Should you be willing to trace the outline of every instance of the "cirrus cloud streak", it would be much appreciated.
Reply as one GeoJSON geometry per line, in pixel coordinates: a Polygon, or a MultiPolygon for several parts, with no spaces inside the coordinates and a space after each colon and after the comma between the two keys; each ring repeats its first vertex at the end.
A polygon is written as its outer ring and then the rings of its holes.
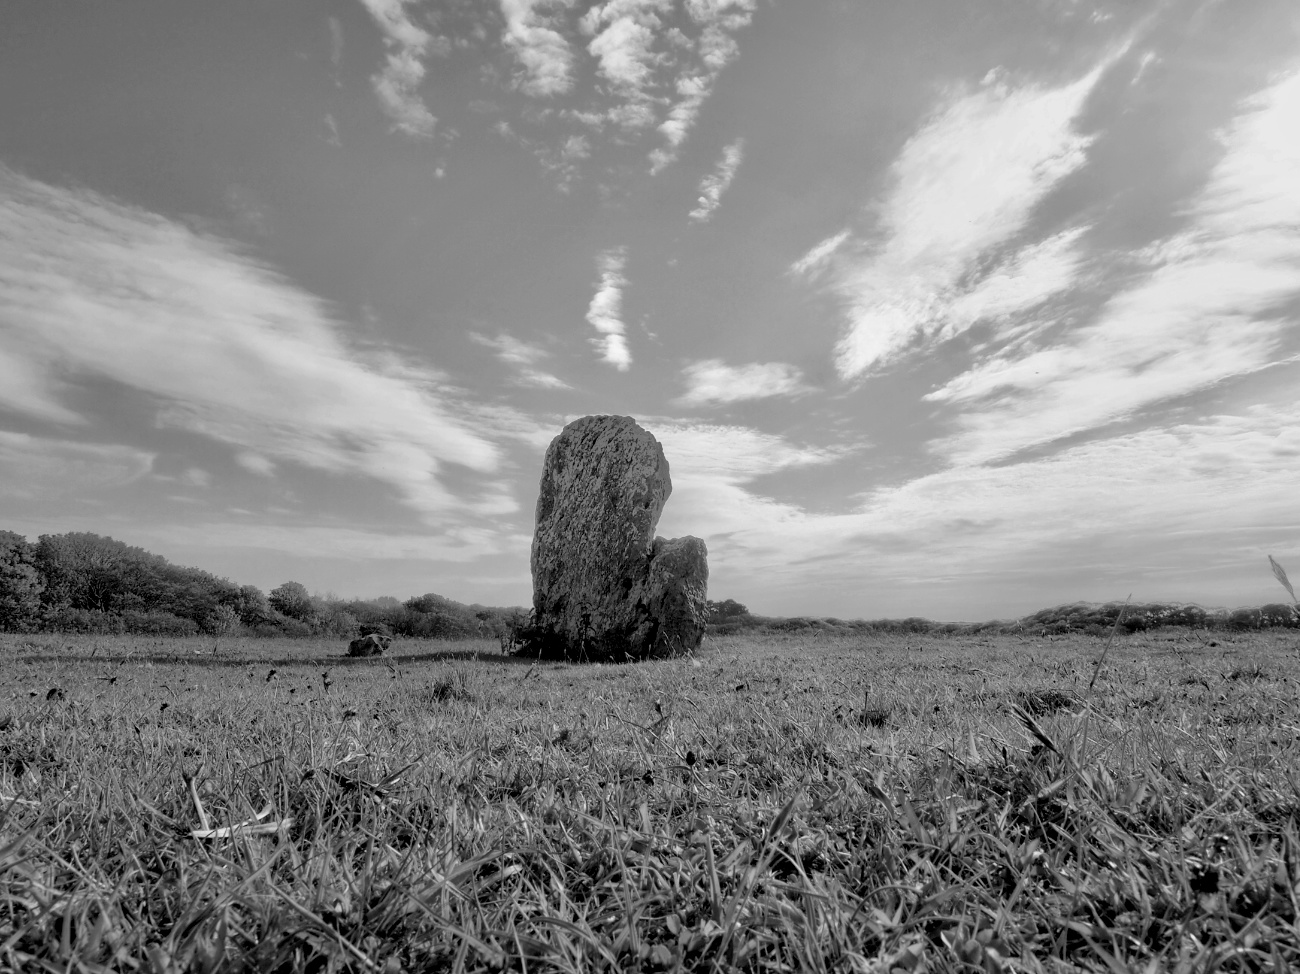
{"type": "Polygon", "coordinates": [[[959,407],[958,432],[933,447],[958,462],[984,462],[1125,418],[1147,407],[1273,365],[1290,320],[1281,308],[1300,297],[1300,143],[1300,71],[1294,71],[1248,101],[1223,137],[1225,151],[1199,195],[1187,209],[1188,227],[1148,249],[1137,281],[1108,299],[1095,320],[1056,343],[1035,350],[998,354],[971,368],[926,397],[929,401],[959,407]]]}

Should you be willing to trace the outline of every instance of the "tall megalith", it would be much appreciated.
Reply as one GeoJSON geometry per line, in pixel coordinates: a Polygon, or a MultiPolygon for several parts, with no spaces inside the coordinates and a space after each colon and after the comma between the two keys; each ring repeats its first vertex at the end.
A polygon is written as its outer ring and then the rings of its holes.
{"type": "Polygon", "coordinates": [[[536,528],[532,546],[533,610],[524,646],[551,657],[593,660],[626,660],[670,656],[697,648],[705,629],[708,569],[705,542],[692,537],[667,540],[655,537],[655,528],[671,490],[668,462],[658,441],[628,416],[588,416],[570,423],[550,444],[545,457],[536,512],[536,528]]]}

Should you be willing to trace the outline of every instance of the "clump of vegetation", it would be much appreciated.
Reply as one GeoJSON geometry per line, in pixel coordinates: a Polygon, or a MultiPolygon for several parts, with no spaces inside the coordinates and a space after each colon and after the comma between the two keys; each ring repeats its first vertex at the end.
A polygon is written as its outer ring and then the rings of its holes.
{"type": "Polygon", "coordinates": [[[1076,709],[1082,702],[1080,696],[1076,693],[1053,687],[1032,689],[1022,689],[1014,691],[1013,699],[1016,704],[1032,715],[1039,716],[1054,713],[1058,711],[1076,709]]]}

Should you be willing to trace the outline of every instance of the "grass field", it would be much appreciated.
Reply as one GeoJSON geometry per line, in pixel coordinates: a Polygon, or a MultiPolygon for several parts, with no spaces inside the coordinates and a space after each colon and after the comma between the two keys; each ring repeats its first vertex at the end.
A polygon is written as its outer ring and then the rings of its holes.
{"type": "Polygon", "coordinates": [[[345,660],[342,642],[0,636],[0,967],[28,971],[624,970],[877,971],[1280,971],[1300,968],[1300,637],[1280,630],[1240,636],[1169,630],[1118,637],[1098,670],[1105,639],[1004,637],[713,639],[692,659],[600,668],[503,658],[494,644],[395,643],[387,659],[345,660]]]}

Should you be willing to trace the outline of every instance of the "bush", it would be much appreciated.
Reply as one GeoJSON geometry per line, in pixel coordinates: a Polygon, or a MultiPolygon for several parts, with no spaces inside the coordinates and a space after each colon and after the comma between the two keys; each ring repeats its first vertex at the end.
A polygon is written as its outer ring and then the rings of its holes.
{"type": "Polygon", "coordinates": [[[237,631],[241,624],[241,619],[237,610],[230,605],[219,605],[204,619],[202,627],[204,632],[218,636],[223,636],[231,634],[237,631]]]}
{"type": "Polygon", "coordinates": [[[1261,621],[1264,626],[1292,628],[1300,627],[1300,614],[1293,605],[1285,603],[1274,603],[1260,607],[1261,621]]]}
{"type": "Polygon", "coordinates": [[[43,621],[43,628],[51,631],[84,634],[105,635],[120,635],[126,632],[125,623],[121,616],[98,610],[77,609],[66,607],[51,611],[43,621]]]}
{"type": "Polygon", "coordinates": [[[200,627],[194,620],[178,616],[168,612],[157,611],[149,612],[132,610],[122,613],[121,618],[125,631],[132,633],[167,636],[191,636],[200,634],[200,627]]]}
{"type": "Polygon", "coordinates": [[[1259,629],[1263,623],[1261,610],[1257,608],[1240,608],[1231,612],[1228,617],[1229,628],[1240,630],[1259,629]]]}
{"type": "Polygon", "coordinates": [[[245,626],[246,631],[253,636],[268,638],[297,637],[308,637],[314,635],[312,628],[309,624],[282,615],[272,610],[270,614],[263,620],[251,626],[245,626]]]}
{"type": "Polygon", "coordinates": [[[321,610],[320,614],[311,620],[311,627],[316,634],[330,637],[351,639],[357,635],[359,626],[357,618],[350,613],[328,606],[321,610]]]}

